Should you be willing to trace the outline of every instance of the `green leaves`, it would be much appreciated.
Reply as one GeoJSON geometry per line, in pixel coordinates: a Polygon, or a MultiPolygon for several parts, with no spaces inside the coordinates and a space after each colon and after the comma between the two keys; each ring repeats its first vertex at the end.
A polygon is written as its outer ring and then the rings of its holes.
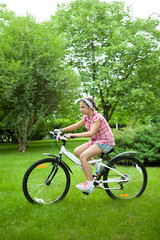
{"type": "MultiPolygon", "coordinates": [[[[152,91],[150,86],[147,96],[144,96],[146,91],[145,82],[149,87],[152,76],[146,74],[146,69],[148,65],[153,69],[159,60],[157,53],[159,50],[159,32],[157,28],[159,24],[159,19],[154,18],[142,19],[133,19],[129,9],[124,10],[124,3],[118,2],[107,3],[96,0],[90,1],[83,0],[81,1],[77,0],[61,7],[59,9],[55,17],[60,30],[64,30],[68,39],[68,44],[66,53],[68,62],[77,68],[83,84],[84,90],[87,94],[95,97],[102,108],[105,116],[109,121],[115,111],[124,111],[140,120],[142,108],[145,117],[150,113],[146,109],[146,101],[151,102],[157,95],[153,85],[157,87],[157,83],[152,81],[152,91]],[[137,111],[138,106],[141,110],[137,111]],[[141,77],[143,72],[145,76],[141,77]]],[[[158,69],[152,73],[156,79],[160,73],[158,69]]],[[[144,122],[144,117],[141,118],[144,122]]]]}
{"type": "Polygon", "coordinates": [[[62,4],[51,20],[40,24],[36,22],[34,17],[30,15],[23,17],[17,17],[13,12],[9,12],[5,5],[0,4],[0,25],[1,29],[0,42],[0,117],[8,128],[22,136],[30,135],[32,131],[43,117],[53,113],[59,114],[64,113],[63,117],[76,115],[73,103],[78,95],[85,93],[94,97],[107,120],[112,120],[113,118],[126,123],[129,118],[145,122],[154,121],[158,121],[160,100],[159,92],[160,64],[159,58],[160,54],[159,46],[160,32],[158,27],[160,23],[158,17],[152,16],[147,19],[133,19],[129,8],[125,10],[123,2],[115,2],[109,3],[98,0],[77,0],[67,4],[62,4]],[[79,94],[77,88],[81,90],[79,94]]]}
{"type": "Polygon", "coordinates": [[[71,99],[72,98],[76,98],[76,88],[73,88],[73,84],[72,82],[74,78],[74,87],[79,86],[78,78],[75,74],[64,61],[65,48],[64,47],[65,40],[63,34],[58,36],[57,32],[53,31],[49,23],[43,24],[36,23],[35,19],[32,16],[28,15],[25,17],[12,17],[3,28],[3,32],[0,36],[0,64],[2,67],[0,70],[0,90],[1,94],[0,98],[1,102],[1,108],[7,107],[4,111],[0,111],[3,113],[2,119],[7,123],[9,129],[10,129],[17,134],[20,142],[22,143],[20,151],[23,151],[23,143],[27,143],[27,139],[33,130],[43,117],[58,109],[59,104],[68,98],[68,92],[71,99]]]}
{"type": "Polygon", "coordinates": [[[160,151],[159,136],[160,138],[159,132],[160,128],[159,124],[153,124],[141,130],[137,131],[137,132],[134,139],[136,148],[139,152],[140,158],[143,159],[144,159],[144,164],[152,166],[159,165],[160,161],[160,151]]]}

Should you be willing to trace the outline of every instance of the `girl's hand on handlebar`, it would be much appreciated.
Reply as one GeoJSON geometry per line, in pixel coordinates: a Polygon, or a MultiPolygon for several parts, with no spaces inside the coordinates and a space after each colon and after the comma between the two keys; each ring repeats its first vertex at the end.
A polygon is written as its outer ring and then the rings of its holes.
{"type": "Polygon", "coordinates": [[[59,129],[54,129],[54,131],[58,132],[62,131],[59,129]]]}
{"type": "Polygon", "coordinates": [[[71,138],[71,134],[67,133],[69,134],[65,134],[66,138],[69,139],[71,138]]]}
{"type": "Polygon", "coordinates": [[[74,138],[73,134],[67,133],[69,134],[65,134],[65,135],[67,139],[74,138]]]}

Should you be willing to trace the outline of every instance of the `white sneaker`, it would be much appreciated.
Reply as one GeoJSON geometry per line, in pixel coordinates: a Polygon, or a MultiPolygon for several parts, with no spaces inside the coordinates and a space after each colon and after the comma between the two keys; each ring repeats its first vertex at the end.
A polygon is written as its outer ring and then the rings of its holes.
{"type": "Polygon", "coordinates": [[[90,184],[87,182],[83,183],[80,183],[76,185],[76,188],[81,191],[84,192],[89,193],[93,193],[94,191],[94,185],[92,184],[90,184]]]}

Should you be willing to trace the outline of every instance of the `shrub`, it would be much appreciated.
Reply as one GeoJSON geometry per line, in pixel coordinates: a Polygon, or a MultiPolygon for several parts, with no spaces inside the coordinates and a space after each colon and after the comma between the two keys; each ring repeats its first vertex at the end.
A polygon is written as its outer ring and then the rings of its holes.
{"type": "Polygon", "coordinates": [[[116,142],[117,146],[123,149],[124,150],[130,149],[131,148],[132,150],[133,146],[133,141],[135,134],[135,129],[134,129],[130,127],[126,127],[119,130],[113,130],[114,137],[116,142]]]}
{"type": "Polygon", "coordinates": [[[143,129],[136,132],[134,139],[135,144],[135,148],[139,153],[140,160],[141,159],[143,159],[145,165],[148,166],[160,166],[160,124],[153,124],[153,125],[146,127],[143,129]]]}
{"type": "Polygon", "coordinates": [[[127,151],[136,151],[139,153],[135,156],[138,158],[143,162],[145,166],[160,166],[160,124],[153,124],[150,126],[146,126],[142,125],[133,127],[135,128],[130,127],[126,127],[121,129],[122,130],[117,130],[113,129],[114,137],[116,142],[116,146],[114,148],[114,153],[111,153],[111,157],[112,157],[117,154],[127,151]]]}

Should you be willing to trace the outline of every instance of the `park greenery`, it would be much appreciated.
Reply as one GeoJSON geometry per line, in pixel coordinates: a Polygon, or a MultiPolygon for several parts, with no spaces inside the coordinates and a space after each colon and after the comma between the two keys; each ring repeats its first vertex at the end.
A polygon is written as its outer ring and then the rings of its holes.
{"type": "MultiPolygon", "coordinates": [[[[159,84],[160,74],[160,16],[153,14],[146,19],[134,18],[130,7],[126,8],[123,2],[113,2],[109,3],[98,0],[75,0],[70,3],[59,5],[56,13],[47,21],[38,23],[35,17],[28,14],[24,16],[18,16],[7,8],[6,4],[0,4],[0,134],[3,142],[4,138],[19,143],[19,152],[24,152],[28,144],[28,140],[46,137],[48,130],[52,130],[55,126],[60,127],[76,122],[80,116],[78,105],[74,104],[76,99],[85,95],[93,96],[102,113],[111,125],[127,126],[132,121],[132,128],[136,123],[150,125],[151,132],[157,131],[159,122],[160,90],[159,84]]],[[[159,154],[160,149],[156,142],[160,140],[157,132],[154,146],[148,156],[152,157],[155,153],[159,154]]],[[[143,142],[138,135],[134,142],[144,152],[143,142]]],[[[156,136],[144,130],[143,135],[156,136]]]]}
{"type": "MultiPolygon", "coordinates": [[[[159,83],[160,75],[160,16],[154,14],[146,19],[134,18],[130,8],[125,8],[124,3],[115,1],[108,3],[101,0],[74,0],[70,3],[59,5],[56,13],[48,21],[37,22],[36,18],[28,13],[24,16],[18,16],[7,8],[6,4],[0,4],[0,162],[1,166],[0,177],[0,238],[10,240],[46,239],[89,240],[94,238],[116,240],[124,239],[137,240],[159,240],[160,230],[158,223],[160,218],[159,183],[159,167],[151,167],[160,165],[160,116],[159,112],[160,100],[160,87],[159,83]],[[84,179],[84,173],[72,162],[65,157],[63,159],[73,171],[70,190],[65,199],[57,204],[42,206],[36,206],[28,203],[22,192],[22,181],[25,172],[32,163],[45,157],[42,153],[58,154],[59,150],[53,141],[54,148],[53,150],[49,139],[48,131],[74,123],[82,117],[75,100],[83,96],[93,96],[96,103],[112,127],[116,143],[114,150],[108,157],[109,158],[124,151],[137,151],[136,157],[142,161],[147,168],[148,180],[147,188],[141,197],[127,201],[115,201],[108,197],[104,190],[96,189],[94,193],[87,196],[76,190],[75,185],[84,179]]],[[[75,139],[67,141],[67,149],[72,152],[74,148],[85,142],[87,139],[75,139]]],[[[56,142],[59,147],[61,142],[56,142]]]]}
{"type": "Polygon", "coordinates": [[[60,33],[64,31],[68,40],[68,45],[66,51],[68,62],[78,69],[84,89],[85,93],[96,97],[99,105],[100,105],[104,115],[109,122],[113,116],[119,118],[123,115],[134,118],[135,120],[140,119],[145,122],[148,117],[154,121],[159,110],[159,99],[156,98],[159,93],[159,79],[160,75],[159,62],[160,49],[159,48],[160,32],[158,28],[160,25],[159,17],[153,16],[146,19],[134,19],[131,14],[130,9],[125,10],[123,2],[115,2],[109,3],[96,0],[76,0],[67,5],[60,6],[55,16],[52,17],[52,24],[57,24],[60,33]],[[153,107],[148,108],[149,105],[153,107]]]}
{"type": "MultiPolygon", "coordinates": [[[[7,13],[6,19],[1,20],[0,51],[1,52],[0,61],[1,66],[0,79],[0,98],[1,102],[0,107],[1,124],[3,129],[11,131],[15,137],[17,137],[19,141],[19,152],[24,151],[27,145],[27,141],[33,130],[40,121],[42,119],[57,110],[58,106],[67,107],[64,103],[68,103],[77,96],[77,88],[79,85],[78,81],[79,77],[74,72],[64,61],[65,47],[65,40],[63,34],[58,34],[46,23],[38,24],[33,17],[29,15],[25,17],[17,17],[11,13],[12,14],[7,13]]],[[[7,8],[2,7],[2,10],[7,8]]]]}
{"type": "MultiPolygon", "coordinates": [[[[0,144],[1,162],[0,187],[0,197],[1,201],[0,208],[0,238],[4,240],[42,240],[46,239],[51,240],[84,240],[90,240],[96,237],[100,240],[108,239],[111,240],[152,240],[154,235],[154,240],[159,240],[160,232],[159,224],[160,212],[160,201],[159,194],[160,190],[159,179],[159,168],[155,167],[147,167],[148,178],[148,182],[146,190],[140,198],[135,198],[128,201],[126,200],[118,201],[112,199],[106,194],[105,190],[95,189],[95,193],[86,196],[76,189],[75,185],[84,179],[84,173],[73,163],[65,157],[64,159],[73,171],[73,176],[71,173],[71,186],[66,198],[56,204],[39,206],[30,204],[25,198],[22,192],[22,180],[25,172],[30,165],[39,159],[43,158],[42,152],[53,153],[50,142],[44,141],[32,141],[27,149],[25,154],[20,154],[16,152],[18,145],[10,143],[0,144]]],[[[70,152],[81,143],[79,139],[67,141],[67,148],[70,152]]],[[[56,147],[54,152],[59,153],[56,147]]]]}

